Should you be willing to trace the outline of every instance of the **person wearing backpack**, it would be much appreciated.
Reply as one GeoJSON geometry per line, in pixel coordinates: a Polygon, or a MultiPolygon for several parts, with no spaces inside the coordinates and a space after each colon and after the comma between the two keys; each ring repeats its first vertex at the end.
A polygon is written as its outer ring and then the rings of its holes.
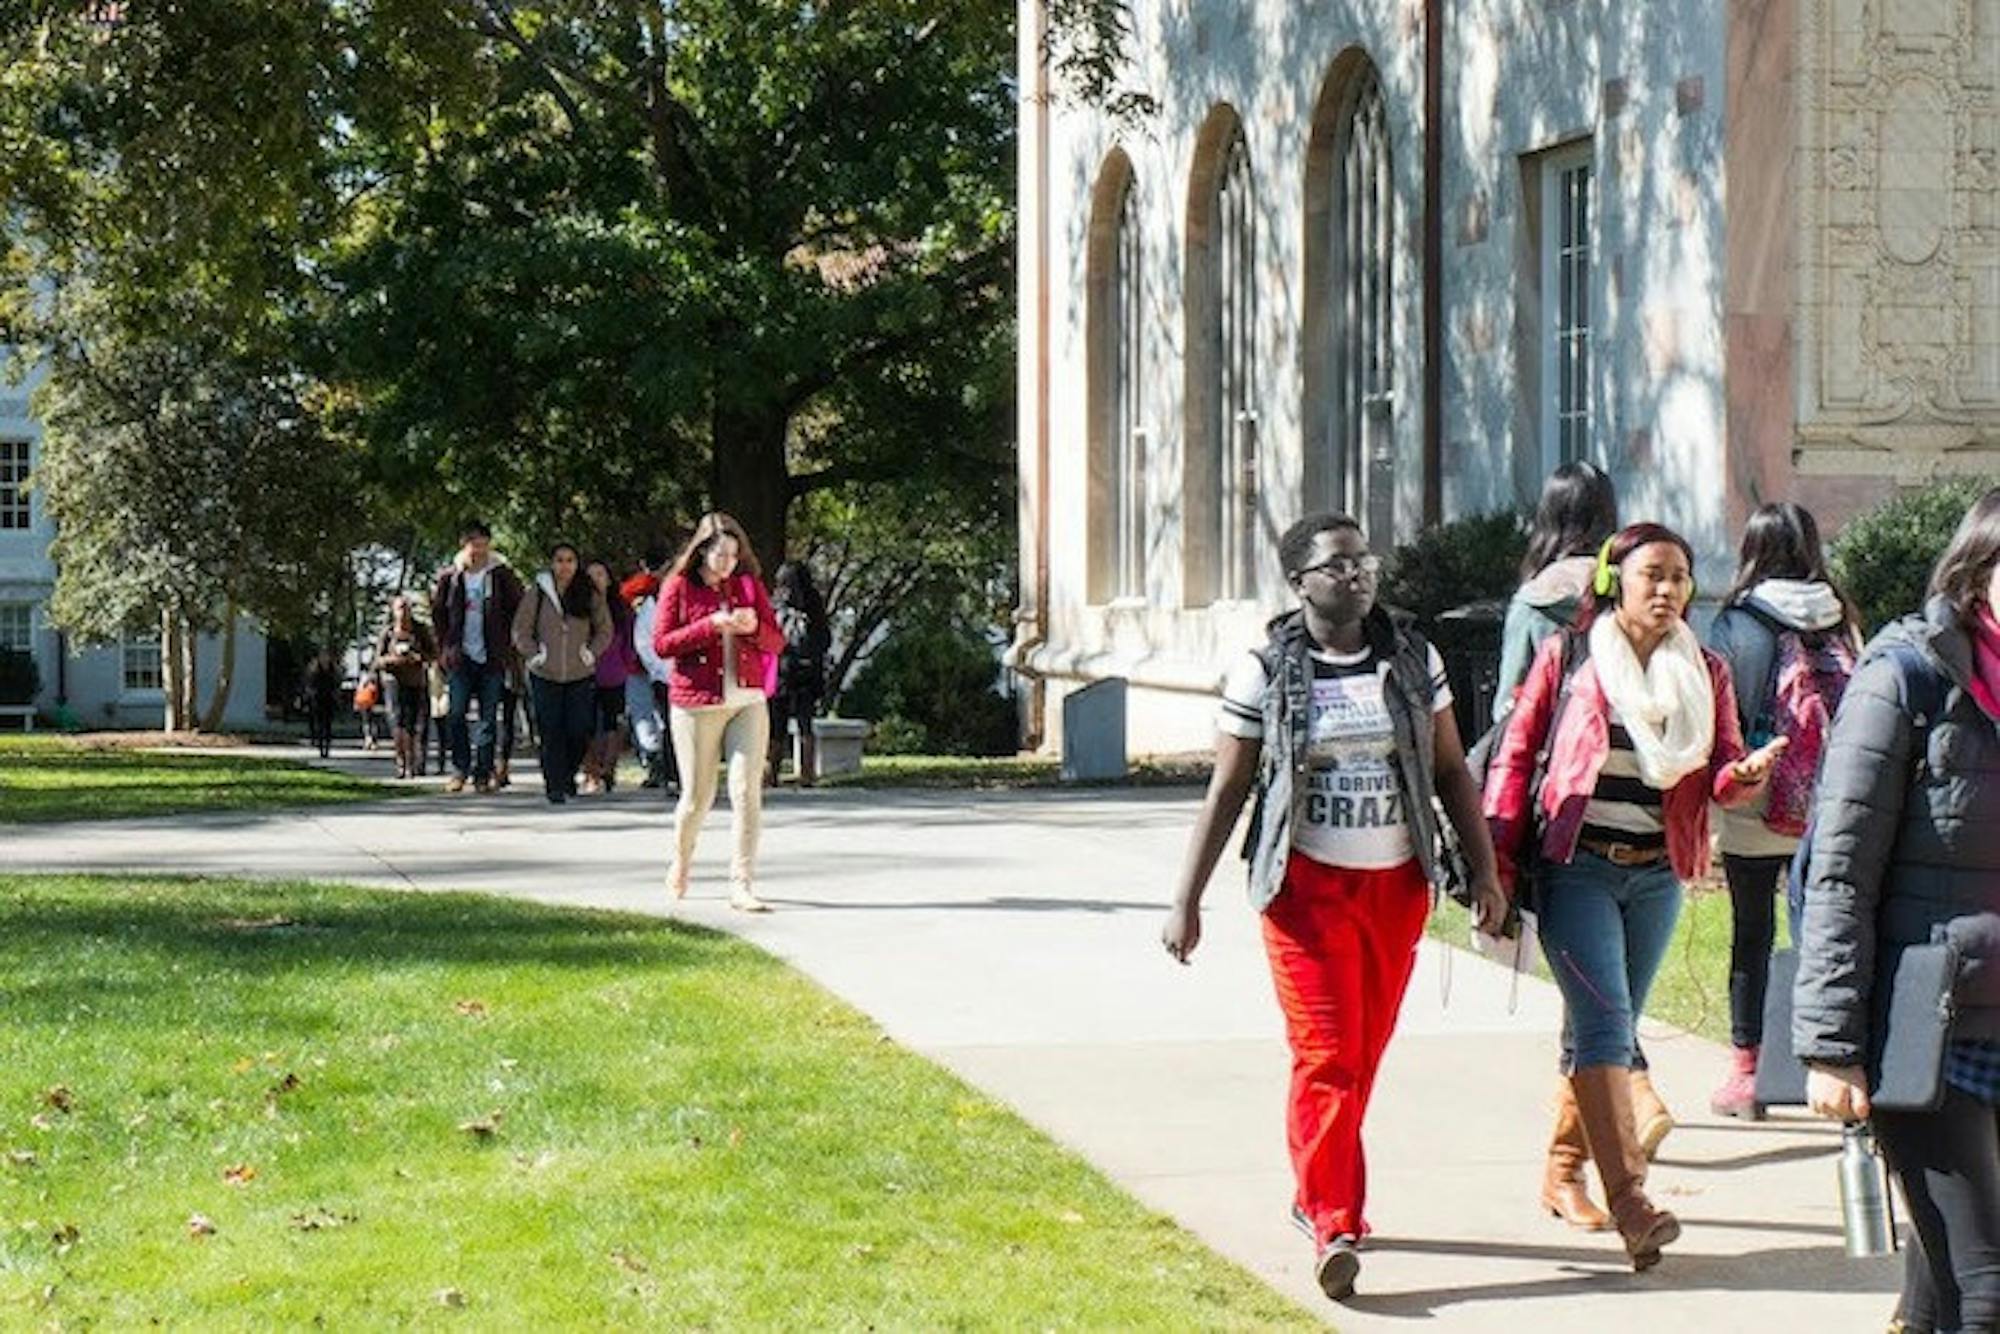
{"type": "Polygon", "coordinates": [[[1925,610],[1895,622],[1874,638],[1846,691],[1824,757],[1809,848],[1791,1036],[1795,1052],[1808,1068],[1807,1099],[1815,1113],[1845,1122],[1869,1120],[1907,1203],[1916,1243],[1908,1246],[1896,1328],[1915,1334],[2000,1332],[2000,487],[1973,504],[1934,570],[1925,610]],[[1942,1097],[1931,1110],[1886,1110],[1871,1101],[1869,1063],[1880,1038],[1878,996],[1887,967],[1909,947],[1943,942],[1954,948],[1958,962],[1949,984],[1950,1022],[1939,1069],[1942,1097]]]}
{"type": "Polygon", "coordinates": [[[1546,480],[1531,524],[1526,552],[1520,570],[1521,583],[1508,602],[1502,633],[1501,657],[1493,704],[1493,719],[1497,724],[1505,718],[1543,640],[1564,626],[1573,625],[1588,595],[1600,546],[1619,526],[1615,489],[1608,473],[1590,462],[1579,460],[1560,465],[1546,480]]]}
{"type": "Polygon", "coordinates": [[[1708,647],[1730,667],[1745,742],[1755,748],[1780,735],[1789,741],[1764,790],[1749,805],[1721,812],[1719,844],[1731,900],[1732,928],[1729,987],[1733,1064],[1709,1102],[1714,1114],[1756,1120],[1765,1114],[1754,1093],[1770,961],[1776,930],[1775,900],[1803,834],[1825,741],[1860,649],[1858,614],[1828,573],[1816,521],[1809,511],[1791,502],[1765,504],[1752,515],[1742,537],[1738,574],[1707,634],[1708,647]]]}
{"type": "Polygon", "coordinates": [[[826,663],[831,641],[831,630],[825,604],[816,588],[808,565],[802,561],[788,561],[780,566],[773,581],[773,606],[787,642],[779,660],[776,691],[771,698],[771,734],[766,784],[775,786],[790,734],[795,729],[799,739],[797,780],[800,787],[812,787],[817,779],[816,740],[811,727],[826,686],[826,663]]]}
{"type": "Polygon", "coordinates": [[[1574,1035],[1572,1085],[1583,1136],[1605,1191],[1607,1207],[1635,1270],[1653,1267],[1680,1230],[1677,1218],[1653,1204],[1644,1191],[1647,1161],[1635,1116],[1631,1072],[1639,1017],[1679,916],[1684,883],[1707,872],[1710,802],[1734,805],[1754,796],[1786,742],[1745,753],[1727,667],[1703,649],[1683,617],[1694,592],[1692,548],[1682,536],[1656,523],[1621,529],[1600,551],[1581,627],[1552,636],[1539,650],[1495,753],[1483,798],[1504,885],[1526,893],[1574,1035]]]}
{"type": "Polygon", "coordinates": [[[1252,786],[1258,797],[1244,846],[1252,907],[1262,914],[1262,932],[1293,1056],[1287,1124],[1296,1184],[1292,1220],[1313,1237],[1318,1285],[1335,1301],[1352,1294],[1367,1224],[1362,1124],[1380,1063],[1394,1029],[1435,887],[1444,881],[1435,798],[1442,801],[1469,868],[1481,930],[1498,935],[1508,915],[1438,652],[1412,629],[1393,620],[1375,601],[1380,565],[1354,519],[1321,513],[1295,523],[1279,541],[1280,563],[1301,607],[1270,622],[1264,647],[1240,657],[1223,684],[1214,769],[1161,940],[1168,954],[1185,965],[1201,940],[1200,901],[1252,786]]]}

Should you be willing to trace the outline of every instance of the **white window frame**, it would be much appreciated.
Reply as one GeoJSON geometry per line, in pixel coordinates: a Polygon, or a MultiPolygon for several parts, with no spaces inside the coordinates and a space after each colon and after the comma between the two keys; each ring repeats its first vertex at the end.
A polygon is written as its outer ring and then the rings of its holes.
{"type": "Polygon", "coordinates": [[[1348,108],[1331,217],[1334,229],[1335,287],[1332,296],[1338,317],[1335,380],[1341,391],[1334,483],[1337,508],[1362,519],[1375,546],[1385,550],[1394,542],[1394,338],[1393,283],[1395,203],[1385,99],[1378,75],[1369,67],[1348,108]]]}
{"type": "Polygon", "coordinates": [[[1258,458],[1257,320],[1258,316],[1256,198],[1247,140],[1240,126],[1225,149],[1216,174],[1210,259],[1213,267],[1215,361],[1210,365],[1218,507],[1217,600],[1236,601],[1255,597],[1256,523],[1261,479],[1258,458]]]}
{"type": "Polygon", "coordinates": [[[26,485],[33,461],[33,442],[23,437],[0,437],[0,532],[27,532],[34,526],[33,501],[26,485]]]}
{"type": "Polygon", "coordinates": [[[35,634],[37,626],[37,603],[9,600],[0,602],[0,649],[15,649],[33,655],[35,651],[35,634]],[[17,639],[9,632],[8,622],[18,617],[21,630],[21,636],[17,639]]]}
{"type": "Polygon", "coordinates": [[[1544,476],[1563,463],[1583,459],[1599,461],[1595,432],[1593,333],[1595,272],[1596,182],[1593,141],[1585,139],[1542,154],[1539,167],[1540,219],[1538,242],[1541,292],[1540,381],[1542,456],[1544,476]]]}
{"type": "Polygon", "coordinates": [[[159,634],[128,634],[122,638],[120,646],[120,684],[122,697],[147,697],[164,695],[164,668],[163,645],[159,634]],[[134,684],[133,659],[135,650],[151,652],[153,665],[151,684],[134,684]]]}

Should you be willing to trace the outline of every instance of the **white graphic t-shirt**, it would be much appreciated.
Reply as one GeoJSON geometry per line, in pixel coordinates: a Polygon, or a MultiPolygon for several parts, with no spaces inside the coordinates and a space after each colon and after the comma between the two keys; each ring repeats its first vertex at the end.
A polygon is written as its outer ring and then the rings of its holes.
{"type": "MultiPolygon", "coordinates": [[[[1322,864],[1343,868],[1377,870],[1401,866],[1415,856],[1397,780],[1393,726],[1384,698],[1383,681],[1390,666],[1370,649],[1349,655],[1311,651],[1312,670],[1307,784],[1292,847],[1322,864]]],[[[1260,657],[1249,652],[1232,668],[1226,680],[1217,725],[1227,733],[1245,739],[1262,739],[1264,695],[1270,686],[1260,657]]],[[[1453,701],[1440,655],[1433,645],[1427,651],[1437,713],[1450,708],[1453,701]]]]}

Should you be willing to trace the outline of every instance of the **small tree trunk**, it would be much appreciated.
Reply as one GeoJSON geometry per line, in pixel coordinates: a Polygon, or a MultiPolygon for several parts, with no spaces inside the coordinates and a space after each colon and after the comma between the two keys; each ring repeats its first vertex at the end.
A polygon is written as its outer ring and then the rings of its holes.
{"type": "Polygon", "coordinates": [[[174,609],[169,608],[162,611],[160,639],[162,682],[164,701],[163,727],[170,734],[184,730],[186,720],[182,708],[183,695],[181,678],[182,668],[181,646],[182,624],[174,609]]]}
{"type": "Polygon", "coordinates": [[[226,604],[222,641],[221,659],[218,673],[207,709],[201,720],[200,729],[210,733],[221,731],[233,684],[237,647],[237,608],[233,598],[226,604]]]}
{"type": "Polygon", "coordinates": [[[196,730],[198,726],[197,712],[198,692],[197,672],[199,632],[190,618],[183,615],[178,618],[180,659],[179,700],[180,726],[182,730],[196,730]]]}

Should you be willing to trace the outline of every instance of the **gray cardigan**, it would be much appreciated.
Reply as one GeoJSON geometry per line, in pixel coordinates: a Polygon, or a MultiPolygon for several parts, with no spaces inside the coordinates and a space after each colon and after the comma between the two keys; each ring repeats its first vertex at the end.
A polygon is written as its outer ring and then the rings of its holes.
{"type": "Polygon", "coordinates": [[[2000,1040],[2000,729],[1964,688],[1972,675],[1971,641],[1948,604],[1935,599],[1922,615],[1907,617],[1884,630],[1868,650],[1844,696],[1827,747],[1816,803],[1794,1003],[1793,1042],[1800,1059],[1828,1065],[1862,1064],[1867,1058],[1873,987],[1882,948],[1927,942],[1940,932],[1961,951],[1956,1040],[2000,1040]],[[1941,673],[1941,691],[1911,690],[1913,670],[1941,673]],[[1933,720],[1912,716],[1926,694],[1944,701],[1933,720]]]}

